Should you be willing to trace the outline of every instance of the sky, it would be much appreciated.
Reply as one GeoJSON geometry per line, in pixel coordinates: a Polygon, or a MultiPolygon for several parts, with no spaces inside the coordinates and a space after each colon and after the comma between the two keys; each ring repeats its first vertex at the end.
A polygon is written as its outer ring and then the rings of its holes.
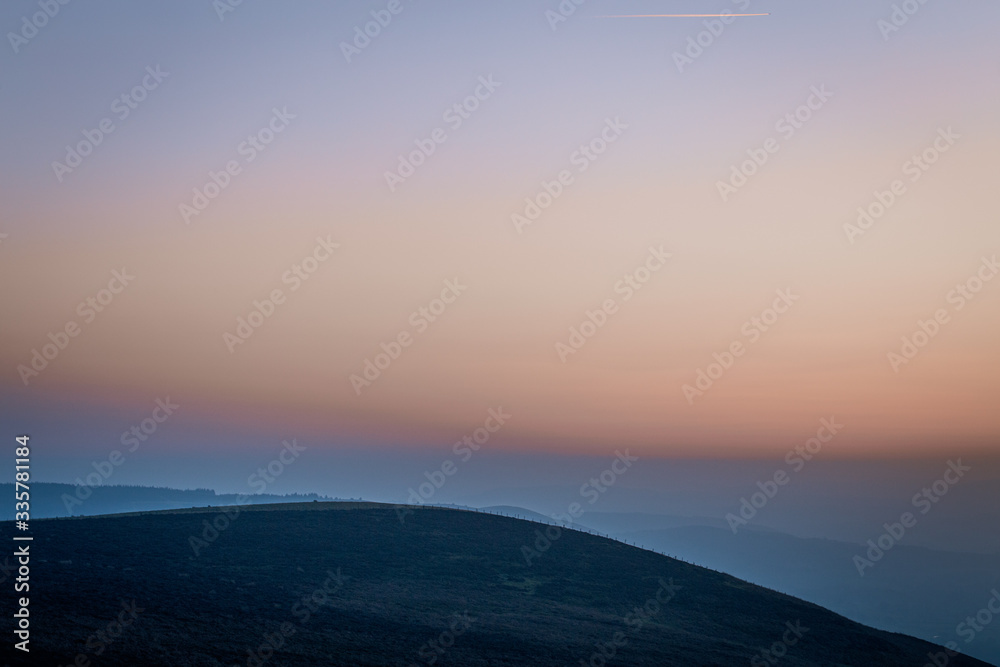
{"type": "Polygon", "coordinates": [[[843,424],[823,453],[831,459],[994,457],[1000,428],[997,332],[1000,328],[1000,240],[995,193],[1000,113],[999,5],[985,1],[914,3],[860,2],[590,0],[580,5],[552,0],[319,2],[209,1],[69,3],[44,17],[44,3],[16,1],[0,7],[0,138],[0,309],[3,313],[0,385],[5,433],[27,432],[44,443],[38,470],[51,481],[70,481],[123,445],[129,429],[150,427],[122,480],[192,486],[239,478],[294,437],[319,455],[312,467],[353,460],[374,485],[380,465],[445,457],[462,438],[490,425],[490,409],[510,414],[482,447],[510,457],[612,457],[623,446],[644,458],[772,459],[815,436],[823,418],[843,424]],[[712,18],[602,18],[608,14],[764,13],[712,18]]]}

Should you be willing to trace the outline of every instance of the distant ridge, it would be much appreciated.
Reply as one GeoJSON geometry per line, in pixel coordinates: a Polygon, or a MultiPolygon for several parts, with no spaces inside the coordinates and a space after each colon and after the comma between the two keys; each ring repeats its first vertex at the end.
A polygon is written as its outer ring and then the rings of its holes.
{"type": "MultiPolygon", "coordinates": [[[[41,482],[33,482],[31,486],[32,518],[41,518],[80,516],[94,516],[119,513],[202,506],[234,505],[239,502],[239,494],[221,494],[208,488],[188,490],[131,485],[113,485],[79,486],[72,484],[41,482]]],[[[250,504],[258,504],[279,502],[324,500],[328,501],[341,499],[315,494],[245,494],[250,504]]],[[[9,503],[0,506],[0,520],[14,520],[14,506],[9,503]]],[[[0,493],[13,497],[14,483],[1,483],[0,493]]]]}

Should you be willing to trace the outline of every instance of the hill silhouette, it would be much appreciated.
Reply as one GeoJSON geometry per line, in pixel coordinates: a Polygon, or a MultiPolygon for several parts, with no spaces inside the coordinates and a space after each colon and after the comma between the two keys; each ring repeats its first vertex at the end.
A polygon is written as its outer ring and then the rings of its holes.
{"type": "MultiPolygon", "coordinates": [[[[710,570],[595,535],[502,516],[460,510],[359,503],[310,502],[33,521],[30,663],[8,655],[9,664],[84,664],[80,656],[98,665],[230,667],[236,665],[412,666],[721,665],[747,664],[920,666],[945,650],[921,640],[871,629],[812,604],[710,570]]],[[[965,656],[952,656],[947,665],[986,665],[965,656]]]]}

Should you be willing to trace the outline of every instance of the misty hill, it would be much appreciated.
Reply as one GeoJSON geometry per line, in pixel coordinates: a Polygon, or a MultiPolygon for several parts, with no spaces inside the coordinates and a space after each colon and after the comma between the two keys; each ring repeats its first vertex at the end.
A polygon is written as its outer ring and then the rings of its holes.
{"type": "MultiPolygon", "coordinates": [[[[873,537],[872,530],[902,511],[900,504],[941,474],[937,464],[889,460],[877,462],[869,461],[819,463],[809,470],[809,483],[789,487],[743,530],[770,530],[805,538],[821,538],[860,544],[873,537]]],[[[649,486],[644,488],[616,487],[613,499],[587,510],[580,521],[597,530],[608,533],[675,527],[682,525],[709,525],[729,529],[724,516],[738,507],[741,496],[748,494],[747,480],[760,479],[775,472],[768,461],[686,461],[655,462],[646,459],[644,469],[649,466],[649,486]]],[[[944,551],[1000,555],[1000,531],[990,529],[1000,525],[1000,478],[989,477],[985,479],[968,479],[948,492],[947,502],[938,503],[927,515],[920,514],[920,528],[907,533],[906,544],[944,551]]],[[[541,478],[532,487],[510,486],[463,494],[464,503],[476,506],[516,505],[542,512],[565,512],[565,499],[577,496],[579,486],[551,484],[541,478]]],[[[987,460],[974,464],[986,476],[991,465],[987,460]]],[[[575,469],[580,479],[591,473],[583,469],[575,469]]]]}
{"type": "Polygon", "coordinates": [[[550,517],[535,511],[516,506],[508,505],[498,505],[479,508],[482,511],[520,518],[542,523],[554,524],[559,522],[550,517]]]}
{"type": "MultiPolygon", "coordinates": [[[[865,552],[865,547],[837,540],[797,537],[752,524],[741,528],[736,536],[721,518],[634,513],[588,512],[582,517],[588,526],[610,536],[810,601],[864,624],[937,642],[955,641],[966,654],[1000,664],[1000,628],[989,624],[983,631],[973,633],[970,625],[958,625],[985,607],[994,590],[1000,590],[1000,559],[996,555],[934,550],[902,543],[893,547],[883,560],[860,577],[852,558],[865,552]]],[[[555,523],[552,518],[515,506],[483,508],[555,523]]]]}
{"type": "MultiPolygon", "coordinates": [[[[45,518],[79,516],[87,516],[191,507],[234,505],[244,502],[251,504],[321,500],[340,500],[316,494],[294,494],[286,495],[264,494],[247,494],[242,498],[237,494],[220,494],[210,489],[184,490],[160,487],[117,485],[86,487],[78,487],[72,484],[35,482],[31,486],[31,514],[33,518],[45,518]]],[[[0,520],[14,520],[14,505],[9,503],[0,507],[0,520]]],[[[0,486],[0,496],[13,497],[15,484],[3,482],[0,486]]]]}
{"type": "MultiPolygon", "coordinates": [[[[868,628],[817,606],[722,574],[594,535],[491,514],[436,508],[407,508],[366,503],[303,503],[147,513],[138,515],[33,521],[31,613],[33,624],[31,664],[65,664],[84,655],[99,665],[229,667],[233,665],[314,666],[561,666],[582,664],[635,666],[746,664],[771,649],[783,665],[921,665],[941,649],[923,641],[868,628]]],[[[984,665],[973,659],[956,655],[948,665],[984,665]]]]}
{"type": "Polygon", "coordinates": [[[704,526],[686,526],[673,528],[617,533],[617,537],[802,598],[818,604],[866,624],[941,642],[956,641],[965,652],[1000,664],[1000,629],[986,625],[985,631],[959,636],[955,628],[967,617],[976,615],[1000,587],[1000,559],[993,555],[937,551],[899,543],[861,577],[852,558],[865,552],[865,547],[831,540],[805,539],[774,532],[743,531],[735,535],[730,530],[704,526]]]}

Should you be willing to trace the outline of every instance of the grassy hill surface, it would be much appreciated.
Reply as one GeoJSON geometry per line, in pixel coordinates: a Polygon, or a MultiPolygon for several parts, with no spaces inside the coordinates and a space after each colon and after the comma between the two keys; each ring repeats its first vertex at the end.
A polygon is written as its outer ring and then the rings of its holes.
{"type": "MultiPolygon", "coordinates": [[[[594,535],[542,526],[528,521],[461,510],[399,507],[369,503],[299,503],[235,508],[209,508],[130,515],[36,521],[32,523],[31,569],[31,663],[12,653],[10,640],[3,643],[7,665],[225,666],[505,666],[822,665],[921,666],[942,649],[920,640],[873,630],[811,604],[715,572],[594,535]]],[[[947,665],[984,665],[957,655],[947,665]]]]}

